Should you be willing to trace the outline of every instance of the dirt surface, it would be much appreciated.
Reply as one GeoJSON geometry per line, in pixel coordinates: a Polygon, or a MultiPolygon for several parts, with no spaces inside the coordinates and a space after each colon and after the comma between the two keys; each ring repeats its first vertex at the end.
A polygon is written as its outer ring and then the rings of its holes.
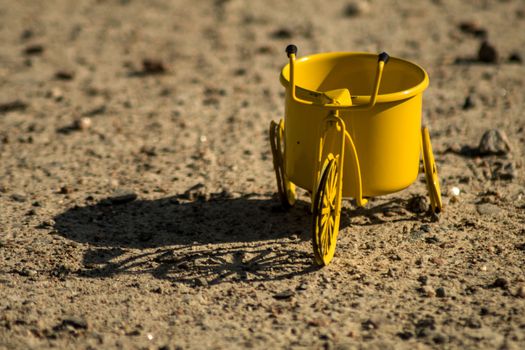
{"type": "Polygon", "coordinates": [[[188,349],[272,348],[379,349],[404,348],[521,349],[525,348],[525,194],[523,165],[525,116],[525,8],[522,0],[494,1],[248,1],[232,0],[202,1],[0,1],[0,348],[49,348],[95,349],[104,348],[188,349]],[[279,70],[286,62],[284,47],[292,41],[299,47],[299,56],[326,51],[383,51],[418,63],[428,71],[432,83],[424,95],[423,120],[430,128],[446,207],[437,222],[423,212],[427,205],[413,200],[426,192],[423,175],[406,191],[372,199],[364,210],[345,200],[336,256],[332,264],[319,270],[312,264],[310,197],[300,190],[298,204],[287,213],[279,206],[267,133],[269,122],[283,117],[283,89],[278,82],[279,70]],[[498,128],[484,139],[490,142],[504,133],[499,142],[478,147],[484,132],[498,128]],[[459,196],[452,196],[454,186],[460,190],[459,196]]]}

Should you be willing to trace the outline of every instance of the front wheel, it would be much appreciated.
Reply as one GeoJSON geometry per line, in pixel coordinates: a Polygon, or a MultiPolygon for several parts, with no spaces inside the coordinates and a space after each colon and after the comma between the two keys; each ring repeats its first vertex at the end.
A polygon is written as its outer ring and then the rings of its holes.
{"type": "Polygon", "coordinates": [[[321,173],[321,179],[314,197],[313,204],[313,221],[312,240],[315,262],[319,265],[328,265],[334,257],[335,252],[340,220],[341,190],[341,183],[340,183],[338,159],[330,153],[321,173]]]}
{"type": "Polygon", "coordinates": [[[429,131],[427,127],[422,127],[422,137],[423,159],[424,168],[428,192],[429,192],[429,196],[433,213],[438,214],[442,211],[442,203],[441,194],[437,169],[434,158],[430,138],[429,131]]]}

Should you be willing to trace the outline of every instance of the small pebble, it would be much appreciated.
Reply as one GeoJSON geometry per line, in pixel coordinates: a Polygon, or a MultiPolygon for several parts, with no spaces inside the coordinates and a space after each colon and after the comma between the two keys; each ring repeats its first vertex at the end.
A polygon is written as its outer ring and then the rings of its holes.
{"type": "Polygon", "coordinates": [[[291,39],[292,37],[293,36],[291,31],[285,28],[282,28],[275,31],[271,34],[271,37],[275,39],[291,39]]]}
{"type": "Polygon", "coordinates": [[[147,58],[142,61],[142,73],[145,74],[161,74],[166,72],[167,70],[163,62],[157,59],[156,59],[147,58]]]}
{"type": "Polygon", "coordinates": [[[496,205],[491,203],[481,203],[483,204],[478,204],[476,207],[477,212],[481,215],[488,215],[492,216],[500,214],[503,210],[496,205]]]}
{"type": "Polygon", "coordinates": [[[44,49],[44,48],[42,45],[38,44],[28,45],[24,50],[24,53],[27,55],[39,55],[43,53],[44,49]]]}
{"type": "Polygon", "coordinates": [[[428,281],[428,276],[424,275],[422,275],[418,277],[418,282],[420,282],[422,286],[427,285],[428,281]]]}
{"type": "Polygon", "coordinates": [[[502,130],[496,129],[487,130],[482,136],[478,148],[480,155],[504,155],[510,153],[511,150],[510,143],[506,134],[502,130]]]}
{"type": "Polygon", "coordinates": [[[354,1],[348,4],[347,4],[344,10],[344,15],[347,17],[355,17],[361,15],[366,14],[370,12],[370,6],[368,2],[364,1],[354,1]]]}
{"type": "Polygon", "coordinates": [[[459,188],[455,186],[453,187],[452,187],[448,190],[447,195],[448,195],[450,199],[449,198],[450,203],[455,203],[459,202],[459,196],[461,192],[459,188]]]}
{"type": "Polygon", "coordinates": [[[492,164],[491,170],[492,172],[492,179],[497,180],[514,180],[517,176],[517,170],[514,161],[503,162],[497,161],[492,164]]]}
{"type": "Polygon", "coordinates": [[[15,100],[7,102],[3,103],[0,103],[0,114],[2,114],[14,111],[21,111],[25,110],[28,106],[28,104],[20,100],[15,100]]]}
{"type": "Polygon", "coordinates": [[[449,195],[451,196],[455,196],[455,197],[459,196],[461,191],[460,190],[459,188],[454,186],[455,187],[452,187],[449,191],[449,195]]]}
{"type": "Polygon", "coordinates": [[[28,277],[33,277],[37,275],[37,271],[32,269],[25,268],[20,271],[19,272],[20,275],[28,277]]]}
{"type": "Polygon", "coordinates": [[[120,188],[120,189],[115,190],[113,194],[108,198],[111,203],[114,204],[122,204],[134,201],[136,198],[137,200],[137,194],[131,190],[125,189],[120,188]]]}
{"type": "Polygon", "coordinates": [[[209,199],[206,187],[203,183],[199,183],[186,190],[181,196],[181,198],[191,200],[205,200],[209,199]]]}
{"type": "Polygon", "coordinates": [[[278,300],[284,300],[291,299],[295,294],[295,292],[289,289],[275,294],[272,297],[278,300]]]}
{"type": "Polygon", "coordinates": [[[436,292],[435,291],[432,287],[426,285],[422,287],[421,290],[423,294],[423,296],[430,298],[432,298],[436,296],[436,292]]]}
{"type": "Polygon", "coordinates": [[[431,257],[429,260],[429,262],[434,263],[436,265],[440,266],[445,265],[445,260],[441,258],[437,257],[431,257]]]}
{"type": "Polygon", "coordinates": [[[55,73],[55,78],[59,80],[67,80],[65,81],[72,80],[74,77],[74,72],[66,70],[60,70],[56,72],[55,73]]]}
{"type": "Polygon", "coordinates": [[[521,64],[523,61],[523,60],[520,54],[516,52],[514,52],[509,55],[508,61],[512,63],[517,63],[521,64]]]}
{"type": "Polygon", "coordinates": [[[60,194],[69,194],[71,192],[71,188],[69,186],[65,185],[61,187],[58,192],[60,194]]]}
{"type": "Polygon", "coordinates": [[[372,330],[380,328],[378,322],[370,319],[367,320],[361,323],[363,330],[372,330]]]}
{"type": "Polygon", "coordinates": [[[203,287],[208,286],[208,281],[204,278],[201,277],[194,280],[194,285],[199,287],[203,287]]]}
{"type": "Polygon", "coordinates": [[[26,202],[27,198],[28,197],[24,195],[19,193],[15,193],[11,195],[11,199],[14,201],[19,202],[26,202]]]}
{"type": "Polygon", "coordinates": [[[468,95],[465,99],[465,100],[462,107],[463,110],[469,110],[475,107],[476,105],[474,101],[474,97],[472,95],[468,95]]]}
{"type": "Polygon", "coordinates": [[[516,296],[521,298],[525,298],[525,285],[520,285],[522,286],[518,286],[516,294],[516,296]]]}
{"type": "Polygon", "coordinates": [[[55,100],[56,101],[61,101],[63,98],[63,93],[61,89],[57,87],[55,87],[51,89],[47,95],[49,97],[55,100]]]}
{"type": "Polygon", "coordinates": [[[85,319],[78,317],[70,317],[63,319],[61,323],[53,328],[56,330],[62,330],[70,328],[77,329],[88,329],[88,323],[85,319]]]}
{"type": "Polygon", "coordinates": [[[86,130],[92,127],[92,119],[88,117],[82,117],[77,120],[75,120],[73,127],[79,130],[86,130]]]}
{"type": "Polygon", "coordinates": [[[490,286],[489,284],[489,288],[498,288],[506,290],[509,286],[509,284],[508,280],[502,277],[498,277],[490,286]]]}

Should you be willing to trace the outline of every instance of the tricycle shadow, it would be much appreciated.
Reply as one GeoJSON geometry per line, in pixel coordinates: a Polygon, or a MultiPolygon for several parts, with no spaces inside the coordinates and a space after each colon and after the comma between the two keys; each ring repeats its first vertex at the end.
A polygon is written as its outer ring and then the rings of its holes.
{"type": "Polygon", "coordinates": [[[409,222],[417,222],[426,223],[435,222],[437,218],[431,211],[430,209],[426,210],[422,209],[417,213],[411,212],[405,208],[410,207],[410,200],[399,198],[392,198],[380,204],[370,205],[366,208],[356,207],[344,210],[342,212],[341,226],[342,228],[354,225],[357,226],[367,226],[382,225],[386,223],[409,222]],[[365,218],[368,220],[359,220],[365,218]]]}
{"type": "Polygon", "coordinates": [[[305,230],[310,220],[307,203],[299,201],[294,209],[284,212],[276,201],[255,195],[248,195],[238,198],[225,198],[212,195],[210,200],[184,201],[177,196],[152,200],[139,200],[114,206],[104,201],[83,207],[75,207],[55,217],[55,228],[61,236],[78,242],[87,243],[92,247],[83,256],[83,268],[78,272],[81,276],[97,278],[109,277],[121,274],[149,274],[157,278],[173,282],[207,284],[238,281],[264,281],[286,279],[315,270],[310,253],[300,241],[310,239],[310,232],[305,230]]]}

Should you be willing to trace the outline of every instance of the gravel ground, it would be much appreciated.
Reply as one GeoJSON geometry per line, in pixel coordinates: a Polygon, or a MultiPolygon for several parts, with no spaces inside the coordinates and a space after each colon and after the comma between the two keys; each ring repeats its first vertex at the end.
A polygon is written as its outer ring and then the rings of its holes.
{"type": "Polygon", "coordinates": [[[225,349],[240,348],[409,349],[521,349],[525,347],[525,176],[523,171],[525,106],[525,8],[522,0],[494,1],[329,1],[190,1],[88,0],[0,1],[0,349],[56,348],[225,349]],[[431,83],[424,96],[423,121],[430,128],[446,208],[437,222],[426,213],[424,176],[402,192],[372,199],[364,210],[345,200],[337,251],[332,265],[319,269],[312,263],[310,197],[301,189],[296,207],[284,212],[278,202],[267,133],[269,122],[283,117],[284,92],[278,80],[280,69],[287,61],[283,48],[292,41],[299,47],[299,56],[325,51],[383,51],[418,63],[429,72],[431,83]]]}

